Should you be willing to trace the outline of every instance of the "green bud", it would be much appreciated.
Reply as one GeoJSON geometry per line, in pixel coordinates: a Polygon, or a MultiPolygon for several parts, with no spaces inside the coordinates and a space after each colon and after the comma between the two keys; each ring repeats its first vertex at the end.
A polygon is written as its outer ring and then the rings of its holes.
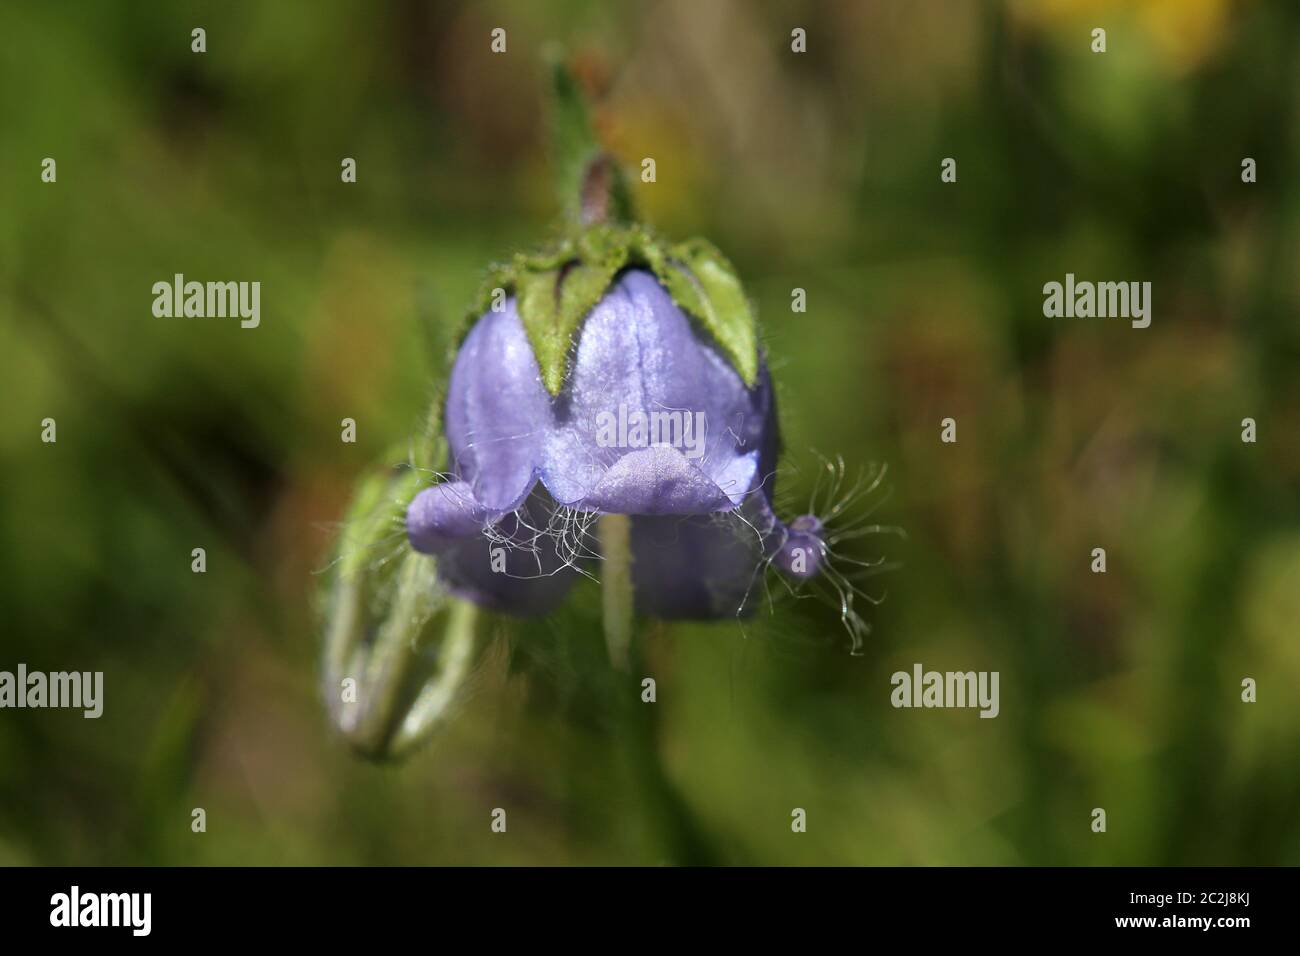
{"type": "Polygon", "coordinates": [[[479,645],[475,631],[477,608],[447,595],[436,584],[434,558],[414,552],[406,541],[404,518],[407,506],[421,484],[418,472],[404,466],[364,478],[349,510],[325,603],[324,692],[332,722],[355,749],[374,758],[398,757],[409,751],[444,719],[469,671],[479,645]]]}

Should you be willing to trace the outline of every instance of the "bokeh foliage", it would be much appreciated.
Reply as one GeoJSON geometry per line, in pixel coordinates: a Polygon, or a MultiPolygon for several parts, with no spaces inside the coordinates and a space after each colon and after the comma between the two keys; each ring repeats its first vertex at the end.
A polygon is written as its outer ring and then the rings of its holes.
{"type": "Polygon", "coordinates": [[[1297,864],[1300,856],[1300,9],[1294,2],[659,2],[241,2],[7,3],[0,7],[0,461],[0,668],[104,670],[106,713],[0,711],[0,863],[770,863],[1297,864]],[[734,624],[645,626],[643,649],[659,702],[630,716],[610,695],[593,588],[556,618],[498,631],[462,711],[433,744],[400,768],[359,763],[329,731],[318,696],[316,594],[351,485],[376,457],[421,430],[449,337],[489,263],[536,244],[557,212],[540,111],[548,45],[563,45],[597,99],[600,134],[631,165],[653,155],[659,181],[632,186],[645,217],[669,237],[708,236],[733,261],[757,305],[782,400],[789,515],[809,498],[820,453],[890,463],[893,494],[876,514],[910,534],[863,543],[904,565],[869,586],[887,593],[863,657],[850,659],[832,607],[784,598],[742,633],[734,624]],[[888,675],[917,661],[933,668],[1001,671],[1001,717],[890,708],[888,675]],[[152,317],[150,286],[174,275],[262,281],[262,325],[152,317]],[[1043,318],[1041,285],[1064,276],[1153,281],[1154,324],[1043,318]],[[509,836],[490,834],[489,811],[509,810],[509,836]],[[358,184],[339,183],[341,157],[358,159],[358,184]],[[1108,574],[1088,573],[1091,548],[1107,548],[1108,574]],[[1089,30],[1107,27],[1109,52],[1089,53],[1089,30]],[[958,184],[939,183],[942,157],[958,158],[958,184]],[[943,417],[959,420],[957,445],[937,441],[943,417]],[[808,810],[809,833],[790,834],[790,808],[808,810]],[[358,444],[339,443],[341,418],[358,420],[358,444]],[[1239,702],[1242,677],[1259,681],[1259,703],[1239,702]],[[792,27],[807,29],[809,53],[789,53],[792,27]],[[58,159],[58,184],[38,181],[43,157],[58,159]],[[489,53],[494,26],[508,29],[508,54],[489,53]],[[189,52],[192,27],[207,29],[208,54],[189,52]],[[1243,156],[1259,161],[1258,183],[1239,181],[1243,156]],[[1095,806],[1108,809],[1108,834],[1088,830],[1095,806]],[[790,313],[792,288],[807,289],[808,314],[790,313]],[[39,442],[44,417],[58,420],[58,444],[39,442]],[[1245,416],[1259,421],[1258,444],[1239,441],[1245,416]],[[189,553],[207,548],[208,573],[191,574],[189,553]],[[190,808],[202,806],[209,832],[190,833],[190,808]]]}

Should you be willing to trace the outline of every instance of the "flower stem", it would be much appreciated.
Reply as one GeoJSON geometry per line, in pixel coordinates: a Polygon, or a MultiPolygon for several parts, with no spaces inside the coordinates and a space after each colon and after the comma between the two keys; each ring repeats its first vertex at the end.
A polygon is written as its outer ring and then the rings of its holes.
{"type": "Polygon", "coordinates": [[[618,670],[625,671],[629,669],[633,627],[634,601],[631,566],[633,561],[630,540],[630,516],[607,514],[599,518],[598,531],[603,560],[602,578],[602,620],[610,662],[618,670]]]}

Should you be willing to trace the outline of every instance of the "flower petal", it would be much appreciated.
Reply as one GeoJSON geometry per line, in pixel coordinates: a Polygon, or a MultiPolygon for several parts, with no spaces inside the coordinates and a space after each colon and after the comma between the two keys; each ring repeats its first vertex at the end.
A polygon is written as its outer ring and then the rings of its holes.
{"type": "Polygon", "coordinates": [[[484,509],[475,499],[468,483],[460,481],[442,483],[422,490],[413,499],[407,509],[406,522],[408,537],[415,550],[428,554],[442,553],[465,539],[482,533],[486,524],[497,515],[484,509]]]}
{"type": "MultiPolygon", "coordinates": [[[[556,427],[544,447],[541,478],[556,500],[582,507],[601,507],[609,492],[609,472],[626,456],[643,452],[650,444],[665,437],[645,428],[646,423],[662,423],[675,445],[713,485],[723,486],[734,505],[750,487],[740,487],[738,478],[749,478],[750,465],[735,464],[756,450],[763,454],[770,437],[774,465],[775,433],[770,381],[764,368],[755,389],[746,389],[738,373],[707,337],[696,328],[649,271],[633,270],[624,273],[587,317],[579,337],[571,381],[554,411],[556,427]],[[641,422],[642,432],[628,431],[612,443],[602,437],[602,422],[641,422]]],[[[719,509],[713,488],[701,485],[700,513],[719,509]]],[[[643,464],[667,464],[667,459],[641,455],[638,460],[643,464]]],[[[627,480],[631,462],[615,473],[620,480],[627,480]]],[[[760,458],[756,470],[765,476],[767,463],[760,458]]]]}
{"type": "Polygon", "coordinates": [[[539,488],[519,510],[503,517],[489,530],[483,530],[454,544],[438,557],[437,571],[439,580],[451,593],[489,609],[520,616],[547,614],[560,604],[580,574],[572,556],[561,553],[562,544],[555,535],[538,531],[548,527],[554,503],[539,488]]]}
{"type": "Polygon", "coordinates": [[[510,298],[502,312],[486,312],[474,326],[460,348],[450,379],[446,409],[446,434],[460,478],[470,483],[476,501],[490,511],[509,511],[519,506],[534,485],[546,438],[553,425],[549,398],[541,382],[539,368],[518,316],[514,298],[510,298]]]}
{"type": "Polygon", "coordinates": [[[712,479],[689,461],[676,449],[666,445],[657,445],[627,453],[609,468],[581,503],[581,508],[616,514],[659,515],[697,515],[732,509],[734,503],[712,479]]]}
{"type": "Polygon", "coordinates": [[[762,590],[763,549],[759,538],[738,511],[714,515],[685,517],[635,516],[632,520],[633,579],[638,612],[661,619],[716,619],[748,616],[757,607],[762,590]]]}

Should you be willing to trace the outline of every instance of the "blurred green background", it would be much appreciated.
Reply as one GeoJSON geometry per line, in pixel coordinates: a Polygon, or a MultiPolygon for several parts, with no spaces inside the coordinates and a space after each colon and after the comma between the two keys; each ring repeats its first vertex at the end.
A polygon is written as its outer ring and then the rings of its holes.
{"type": "Polygon", "coordinates": [[[106,712],[97,722],[72,711],[0,711],[0,861],[8,864],[217,863],[1300,864],[1300,7],[1292,2],[646,2],[328,2],[6,3],[0,8],[0,459],[0,668],[104,670],[106,712]],[[522,627],[500,623],[460,714],[405,766],[356,760],[330,729],[318,696],[316,595],[353,481],[423,423],[442,346],[490,261],[542,240],[555,214],[541,109],[546,45],[562,44],[596,99],[601,136],[631,167],[653,155],[659,181],[634,187],[645,218],[670,236],[707,235],[733,259],[757,305],[781,393],[789,516],[811,493],[818,453],[889,464],[892,495],[875,514],[910,538],[867,538],[857,556],[902,562],[869,588],[887,594],[862,657],[850,657],[833,607],[785,599],[749,626],[646,624],[641,637],[658,690],[651,740],[635,743],[602,693],[600,622],[588,593],[563,614],[522,627]],[[912,667],[1001,671],[1001,713],[891,709],[889,675],[912,667]],[[262,324],[152,316],[152,284],[174,275],[262,281],[262,324]],[[1069,272],[1083,279],[1152,281],[1154,322],[1043,318],[1041,285],[1069,272]],[[490,833],[491,808],[508,809],[508,835],[490,833]],[[959,443],[940,444],[939,421],[957,419],[959,443]],[[958,183],[940,183],[940,160],[958,158],[958,183]],[[358,159],[358,183],[339,182],[343,156],[358,159]],[[1108,29],[1108,53],[1090,53],[1092,27],[1108,29]],[[1107,548],[1108,573],[1089,573],[1092,548],[1107,548]],[[1240,702],[1242,677],[1258,680],[1259,703],[1240,702]],[[190,573],[190,550],[207,548],[207,574],[190,573]],[[358,421],[358,443],[340,443],[341,418],[358,421]],[[790,53],[792,28],[807,29],[808,53],[790,53]],[[1258,183],[1240,182],[1244,156],[1258,160],[1258,183]],[[808,313],[791,314],[793,287],[807,289],[808,313]],[[791,808],[807,810],[808,833],[791,833],[791,808]],[[1108,833],[1091,832],[1091,808],[1107,809],[1108,833]],[[194,26],[207,29],[207,54],[189,51],[194,26]],[[56,185],[39,181],[45,156],[58,160],[56,185]],[[191,808],[206,808],[207,833],[191,833],[191,808]],[[1245,416],[1258,420],[1258,443],[1239,440],[1245,416]],[[44,417],[57,419],[57,444],[39,441],[44,417]],[[507,54],[488,50],[496,26],[507,29],[507,54]],[[659,762],[648,787],[637,748],[659,762]]]}

